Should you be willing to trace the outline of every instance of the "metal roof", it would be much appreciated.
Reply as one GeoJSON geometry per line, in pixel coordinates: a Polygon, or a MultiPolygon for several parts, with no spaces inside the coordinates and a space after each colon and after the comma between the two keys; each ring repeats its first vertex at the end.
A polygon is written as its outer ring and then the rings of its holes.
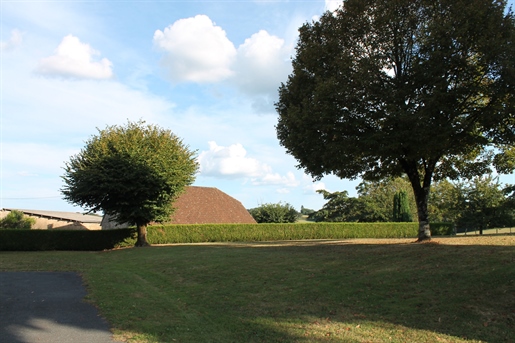
{"type": "Polygon", "coordinates": [[[76,212],[47,211],[43,210],[12,209],[4,208],[3,210],[7,211],[11,211],[16,210],[22,212],[27,215],[46,218],[51,219],[63,220],[84,223],[100,223],[102,219],[102,216],[88,214],[84,214],[76,212]]]}

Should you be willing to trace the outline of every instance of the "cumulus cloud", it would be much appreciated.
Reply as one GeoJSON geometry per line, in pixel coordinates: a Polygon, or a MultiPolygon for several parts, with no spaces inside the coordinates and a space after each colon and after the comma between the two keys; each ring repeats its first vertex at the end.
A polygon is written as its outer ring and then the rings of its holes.
{"type": "Polygon", "coordinates": [[[233,44],[227,37],[225,31],[214,23],[205,15],[198,15],[192,18],[180,19],[163,30],[156,30],[153,39],[154,45],[166,54],[162,60],[162,65],[167,71],[168,77],[174,82],[188,81],[202,83],[215,82],[228,78],[232,73],[230,67],[236,55],[236,50],[233,44]]]}
{"type": "Polygon", "coordinates": [[[257,159],[246,157],[247,152],[243,146],[239,143],[231,145],[227,147],[217,145],[215,141],[209,141],[209,151],[204,151],[199,155],[200,171],[202,175],[210,176],[233,177],[246,177],[255,178],[267,173],[272,169],[265,164],[260,163],[257,159]]]}
{"type": "Polygon", "coordinates": [[[312,194],[319,190],[327,190],[325,185],[324,182],[314,182],[304,187],[304,193],[307,194],[312,194]]]}
{"type": "Polygon", "coordinates": [[[94,49],[88,44],[83,43],[76,37],[72,35],[67,35],[61,42],[55,51],[55,54],[41,60],[36,71],[41,74],[45,75],[89,79],[110,79],[113,75],[112,68],[112,64],[108,59],[104,58],[97,62],[93,58],[101,53],[94,49]]]}
{"type": "Polygon", "coordinates": [[[11,31],[11,35],[9,39],[10,40],[0,42],[0,51],[5,52],[10,51],[21,45],[22,41],[22,35],[21,31],[15,29],[11,31]]]}
{"type": "Polygon", "coordinates": [[[296,179],[294,174],[290,172],[284,176],[273,172],[270,166],[252,157],[247,157],[247,152],[243,146],[239,143],[228,146],[219,146],[215,141],[209,141],[209,150],[201,152],[198,158],[200,166],[200,174],[203,176],[209,176],[225,178],[242,178],[249,179],[253,185],[280,185],[288,187],[295,187],[300,184],[296,179]]]}
{"type": "Polygon", "coordinates": [[[281,81],[284,81],[291,70],[291,64],[289,60],[290,49],[285,46],[284,40],[276,36],[270,35],[266,30],[262,30],[245,40],[243,44],[238,47],[237,59],[234,68],[235,72],[235,82],[244,92],[252,94],[264,94],[271,91],[275,93],[281,81]]]}
{"type": "Polygon", "coordinates": [[[333,0],[325,0],[325,11],[335,12],[342,4],[343,3],[341,0],[337,1],[333,0]]]}
{"type": "Polygon", "coordinates": [[[226,80],[243,92],[249,95],[267,96],[276,93],[279,84],[286,79],[291,70],[291,64],[290,57],[293,47],[287,46],[284,40],[276,36],[270,35],[267,31],[262,30],[248,38],[236,49],[234,44],[228,39],[224,30],[211,21],[207,15],[198,15],[190,18],[181,19],[162,30],[156,30],[153,39],[154,46],[164,54],[160,64],[166,71],[168,78],[175,83],[183,82],[212,83],[226,80]]]}

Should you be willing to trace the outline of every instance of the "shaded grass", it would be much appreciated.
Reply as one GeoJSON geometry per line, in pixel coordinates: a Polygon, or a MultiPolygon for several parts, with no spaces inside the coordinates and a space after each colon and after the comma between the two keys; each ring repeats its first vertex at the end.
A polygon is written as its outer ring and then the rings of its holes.
{"type": "Polygon", "coordinates": [[[133,342],[477,342],[515,342],[515,246],[475,246],[432,244],[360,245],[342,243],[301,246],[269,246],[207,245],[156,247],[145,249],[127,249],[95,253],[73,252],[0,252],[0,270],[70,270],[82,273],[90,291],[89,300],[96,304],[113,327],[117,335],[133,342]]]}

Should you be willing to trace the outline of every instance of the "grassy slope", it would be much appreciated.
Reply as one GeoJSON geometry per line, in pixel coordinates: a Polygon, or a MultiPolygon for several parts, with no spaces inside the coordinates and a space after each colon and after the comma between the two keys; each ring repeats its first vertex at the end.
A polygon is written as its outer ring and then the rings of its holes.
{"type": "Polygon", "coordinates": [[[135,342],[417,342],[515,342],[515,241],[511,236],[510,246],[474,246],[431,244],[400,244],[396,245],[358,244],[282,246],[197,245],[132,249],[95,253],[73,252],[36,252],[32,253],[0,252],[0,270],[74,270],[83,274],[90,291],[89,299],[95,303],[114,328],[117,335],[135,342]]]}

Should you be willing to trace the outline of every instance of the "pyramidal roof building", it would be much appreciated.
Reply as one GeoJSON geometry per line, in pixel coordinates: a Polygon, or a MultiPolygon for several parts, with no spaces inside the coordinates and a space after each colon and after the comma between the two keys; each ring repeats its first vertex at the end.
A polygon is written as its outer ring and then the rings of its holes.
{"type": "MultiPolygon", "coordinates": [[[[256,224],[255,220],[240,202],[234,198],[216,188],[209,187],[188,186],[185,190],[177,199],[173,204],[176,209],[170,219],[170,224],[218,224],[235,223],[256,224]]],[[[112,221],[109,216],[104,216],[102,223],[102,229],[113,229],[127,226],[112,221]]]]}

